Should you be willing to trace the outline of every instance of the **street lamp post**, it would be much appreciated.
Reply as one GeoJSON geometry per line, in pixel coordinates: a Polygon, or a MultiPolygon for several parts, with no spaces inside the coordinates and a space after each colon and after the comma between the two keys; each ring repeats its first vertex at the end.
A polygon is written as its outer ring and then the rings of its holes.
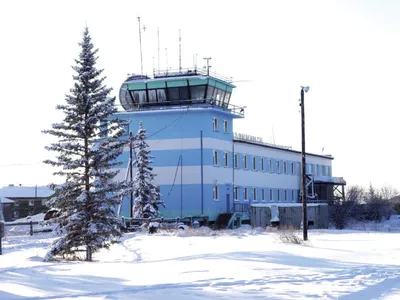
{"type": "Polygon", "coordinates": [[[308,86],[304,87],[301,87],[301,120],[302,142],[302,170],[301,174],[302,176],[301,180],[302,192],[302,213],[303,235],[303,240],[306,241],[308,240],[308,230],[307,208],[306,183],[306,164],[305,141],[305,127],[304,104],[304,93],[306,93],[310,90],[308,86]]]}

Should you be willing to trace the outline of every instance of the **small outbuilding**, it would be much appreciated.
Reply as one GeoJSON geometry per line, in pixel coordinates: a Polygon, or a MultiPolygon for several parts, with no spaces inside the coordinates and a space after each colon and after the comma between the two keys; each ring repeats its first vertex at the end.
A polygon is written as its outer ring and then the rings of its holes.
{"type": "Polygon", "coordinates": [[[2,213],[2,217],[0,213],[0,221],[3,217],[4,219],[4,221],[12,221],[14,202],[13,200],[7,198],[1,197],[0,198],[0,212],[2,213]]]}
{"type": "MultiPolygon", "coordinates": [[[[302,223],[302,203],[258,203],[251,205],[250,214],[251,212],[251,223],[252,227],[282,226],[292,226],[296,228],[300,228],[302,223]]],[[[325,203],[308,203],[307,208],[308,227],[311,229],[324,229],[328,228],[328,205],[325,203]]]]}

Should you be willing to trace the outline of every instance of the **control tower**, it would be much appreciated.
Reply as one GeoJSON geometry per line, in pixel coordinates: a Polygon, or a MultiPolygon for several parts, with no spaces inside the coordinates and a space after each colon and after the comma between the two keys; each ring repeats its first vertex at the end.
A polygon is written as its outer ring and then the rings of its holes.
{"type": "MultiPolygon", "coordinates": [[[[148,134],[148,142],[153,158],[153,168],[156,175],[155,182],[160,188],[161,196],[167,207],[160,209],[164,217],[208,216],[211,221],[215,220],[220,213],[231,211],[233,206],[233,196],[234,172],[233,163],[234,141],[232,122],[234,118],[244,118],[244,108],[232,104],[232,92],[235,87],[230,79],[207,71],[192,69],[186,70],[161,72],[150,77],[139,75],[134,75],[127,78],[120,88],[119,97],[120,103],[125,111],[118,113],[118,118],[131,121],[127,133],[131,132],[135,135],[141,120],[148,134]]],[[[123,180],[129,160],[129,148],[122,155],[123,166],[118,179],[123,180]]],[[[122,216],[129,216],[129,199],[124,199],[121,212],[122,216]]]]}

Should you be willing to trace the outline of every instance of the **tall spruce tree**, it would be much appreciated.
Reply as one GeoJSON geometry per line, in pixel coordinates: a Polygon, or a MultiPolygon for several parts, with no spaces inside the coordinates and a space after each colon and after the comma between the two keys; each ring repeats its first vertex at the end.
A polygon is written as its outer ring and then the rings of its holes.
{"type": "Polygon", "coordinates": [[[135,199],[133,209],[133,218],[153,218],[159,216],[159,210],[158,212],[159,205],[163,205],[165,207],[164,203],[160,198],[160,194],[156,185],[153,184],[154,177],[153,168],[149,165],[152,164],[149,147],[146,141],[147,135],[147,131],[142,126],[142,122],[140,122],[138,131],[134,139],[133,147],[135,152],[136,160],[136,173],[133,182],[133,186],[135,199]]]}
{"type": "Polygon", "coordinates": [[[72,69],[77,73],[73,76],[74,86],[66,97],[66,104],[56,106],[66,115],[61,123],[53,124],[52,129],[43,131],[56,137],[58,141],[45,148],[57,152],[56,159],[44,161],[60,169],[53,174],[65,177],[65,183],[56,186],[56,196],[49,200],[48,205],[59,209],[61,214],[57,221],[61,224],[63,236],[55,241],[45,260],[50,260],[60,257],[75,259],[78,251],[86,250],[86,260],[92,261],[92,253],[102,248],[107,248],[121,236],[120,227],[120,222],[116,215],[115,206],[119,204],[121,195],[126,189],[126,184],[112,180],[118,172],[113,168],[120,163],[116,159],[121,154],[126,143],[121,137],[124,133],[125,122],[112,116],[117,112],[115,104],[115,97],[108,96],[112,89],[106,87],[103,83],[105,77],[101,77],[103,70],[95,69],[98,49],[94,49],[87,26],[84,31],[79,58],[75,60],[76,64],[72,69]]]}

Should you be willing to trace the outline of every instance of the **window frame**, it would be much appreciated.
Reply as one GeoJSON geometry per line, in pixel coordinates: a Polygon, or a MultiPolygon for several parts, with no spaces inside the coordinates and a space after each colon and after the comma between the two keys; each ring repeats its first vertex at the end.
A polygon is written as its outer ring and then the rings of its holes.
{"type": "Polygon", "coordinates": [[[252,197],[253,201],[257,202],[258,201],[257,196],[257,189],[258,188],[254,187],[252,189],[252,197]]]}
{"type": "Polygon", "coordinates": [[[256,161],[257,163],[257,158],[256,156],[252,156],[252,169],[253,171],[257,171],[257,166],[256,161]]]}
{"type": "Polygon", "coordinates": [[[223,120],[223,123],[224,133],[229,133],[229,131],[228,120],[223,120]]]}
{"type": "Polygon", "coordinates": [[[219,201],[219,187],[217,183],[215,183],[213,187],[213,200],[215,201],[219,201]]]}
{"type": "Polygon", "coordinates": [[[234,161],[234,168],[237,169],[239,168],[238,158],[239,159],[238,153],[234,153],[234,159],[233,157],[234,161]]]}
{"type": "Polygon", "coordinates": [[[271,189],[273,188],[269,189],[269,201],[273,201],[274,197],[273,193],[273,189],[271,189]]]}
{"type": "Polygon", "coordinates": [[[265,201],[266,200],[265,197],[265,190],[263,187],[261,190],[261,201],[265,201]]]}
{"type": "Polygon", "coordinates": [[[213,164],[214,166],[218,166],[218,150],[213,150],[213,164]]]}
{"type": "Polygon", "coordinates": [[[261,171],[264,172],[265,172],[265,168],[264,163],[265,165],[264,157],[260,157],[261,171]]]}
{"type": "Polygon", "coordinates": [[[233,199],[234,201],[238,201],[240,200],[238,196],[239,196],[239,186],[237,186],[235,185],[233,189],[233,199]]]}
{"type": "Polygon", "coordinates": [[[248,169],[247,155],[245,154],[243,154],[243,169],[246,170],[248,169]]]}
{"type": "Polygon", "coordinates": [[[245,201],[249,201],[248,196],[248,187],[244,187],[243,190],[243,200],[245,201]]]}
{"type": "Polygon", "coordinates": [[[213,130],[214,132],[218,132],[219,130],[218,118],[214,117],[213,118],[213,130]]]}
{"type": "Polygon", "coordinates": [[[229,156],[228,152],[225,151],[223,155],[224,167],[229,167],[229,156]]]}

